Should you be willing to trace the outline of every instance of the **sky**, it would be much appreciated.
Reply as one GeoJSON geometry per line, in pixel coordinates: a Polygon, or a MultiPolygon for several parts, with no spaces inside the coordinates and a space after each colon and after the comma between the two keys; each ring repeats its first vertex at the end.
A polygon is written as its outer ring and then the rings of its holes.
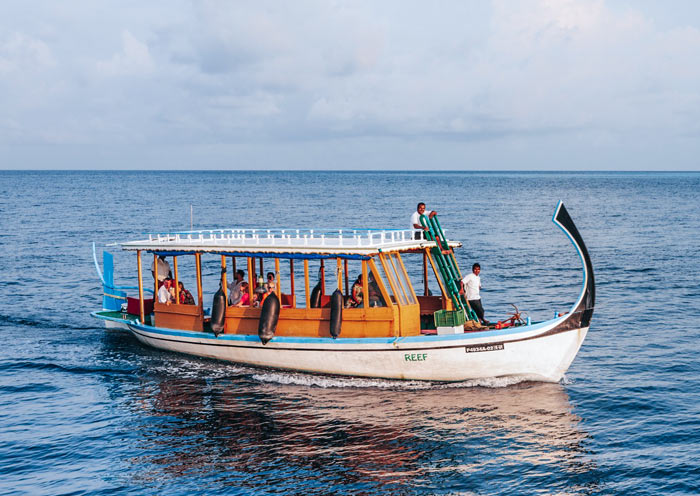
{"type": "Polygon", "coordinates": [[[700,2],[689,0],[652,1],[646,0],[443,0],[439,2],[395,1],[183,1],[61,1],[3,0],[0,4],[0,169],[358,170],[700,170],[700,2]]]}

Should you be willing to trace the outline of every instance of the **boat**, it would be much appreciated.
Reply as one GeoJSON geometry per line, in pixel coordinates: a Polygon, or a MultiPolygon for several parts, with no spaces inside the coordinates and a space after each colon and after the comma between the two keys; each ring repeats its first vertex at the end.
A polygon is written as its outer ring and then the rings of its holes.
{"type": "Polygon", "coordinates": [[[101,272],[94,243],[93,254],[103,288],[103,309],[91,313],[108,327],[127,330],[141,343],[159,349],[253,366],[320,374],[409,380],[450,382],[489,378],[515,378],[525,381],[559,382],[572,363],[588,332],[595,304],[595,284],[592,264],[584,241],[561,200],[555,208],[552,220],[565,233],[580,256],[583,276],[580,294],[568,311],[549,320],[534,322],[516,312],[509,320],[486,326],[479,322],[460,290],[461,273],[454,251],[463,245],[447,238],[437,217],[421,217],[424,233],[417,236],[413,230],[389,229],[220,229],[147,234],[143,239],[118,243],[122,250],[137,253],[137,286],[115,286],[112,255],[105,250],[101,272]],[[175,301],[156,302],[159,287],[149,279],[145,288],[142,259],[153,257],[154,280],[158,280],[157,256],[172,257],[175,301]],[[179,286],[183,257],[194,267],[197,296],[193,304],[183,304],[179,286]],[[216,266],[215,275],[219,289],[214,293],[211,308],[204,308],[203,259],[216,266]],[[412,284],[420,270],[424,296],[418,296],[412,284]],[[262,279],[265,264],[272,264],[269,290],[262,279]],[[431,295],[429,279],[437,282],[441,294],[431,295]],[[359,305],[351,301],[353,292],[366,296],[359,305]],[[258,292],[269,294],[260,306],[255,306],[258,292]],[[234,284],[229,269],[248,285],[234,284]],[[404,259],[419,261],[407,271],[404,259]],[[238,287],[237,304],[229,298],[238,287]],[[351,290],[350,283],[355,273],[359,274],[351,290]],[[316,269],[319,277],[311,290],[316,269]]]}

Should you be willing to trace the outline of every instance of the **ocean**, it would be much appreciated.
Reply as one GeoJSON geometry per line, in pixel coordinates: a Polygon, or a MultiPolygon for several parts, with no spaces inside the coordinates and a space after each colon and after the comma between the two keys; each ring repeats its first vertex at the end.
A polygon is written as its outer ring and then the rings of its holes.
{"type": "MultiPolygon", "coordinates": [[[[700,173],[462,172],[180,172],[0,171],[0,495],[136,494],[346,495],[353,494],[440,495],[505,494],[588,495],[598,494],[675,495],[700,493],[700,372],[698,337],[700,316],[700,173]],[[559,199],[565,203],[591,254],[596,276],[596,306],[589,334],[565,378],[557,385],[497,379],[446,384],[332,377],[258,369],[145,348],[127,333],[107,331],[89,313],[101,308],[101,289],[92,258],[92,242],[102,249],[110,243],[136,239],[147,232],[230,227],[406,228],[419,200],[437,212],[448,237],[465,243],[457,252],[461,269],[480,262],[486,318],[493,321],[508,315],[512,303],[538,321],[568,310],[579,293],[582,275],[578,254],[550,218],[559,199]]],[[[136,257],[113,246],[117,284],[135,284],[136,257]]],[[[218,272],[215,260],[205,266],[205,301],[211,300],[218,272]]]]}

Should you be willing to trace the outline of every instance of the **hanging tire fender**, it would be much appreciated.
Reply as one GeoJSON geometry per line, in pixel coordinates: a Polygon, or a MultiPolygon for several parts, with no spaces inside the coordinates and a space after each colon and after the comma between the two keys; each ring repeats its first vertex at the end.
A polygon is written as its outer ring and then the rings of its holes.
{"type": "Polygon", "coordinates": [[[223,332],[225,328],[225,315],[226,305],[224,293],[221,286],[214,295],[212,305],[210,326],[216,337],[223,332]]]}
{"type": "Polygon", "coordinates": [[[311,292],[310,301],[310,308],[321,308],[321,285],[320,280],[314,287],[311,292]]]}
{"type": "Polygon", "coordinates": [[[342,314],[344,305],[342,292],[338,289],[336,289],[331,296],[330,305],[330,334],[335,339],[340,335],[342,323],[342,314]]]}

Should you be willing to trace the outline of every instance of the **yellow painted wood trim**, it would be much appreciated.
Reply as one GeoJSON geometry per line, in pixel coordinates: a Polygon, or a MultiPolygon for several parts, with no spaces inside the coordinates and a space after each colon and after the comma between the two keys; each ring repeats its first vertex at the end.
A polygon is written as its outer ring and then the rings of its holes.
{"type": "Polygon", "coordinates": [[[423,268],[424,290],[424,296],[428,296],[429,292],[428,275],[428,265],[427,254],[424,250],[423,255],[423,268]]]}
{"type": "Polygon", "coordinates": [[[386,256],[391,264],[391,266],[394,270],[394,275],[397,279],[399,286],[402,291],[402,295],[404,296],[405,304],[408,305],[412,304],[408,298],[408,293],[401,278],[400,274],[393,257],[394,253],[391,253],[386,255],[386,256]]]}
{"type": "Polygon", "coordinates": [[[118,295],[111,294],[109,293],[103,292],[103,295],[111,298],[123,300],[127,300],[127,297],[118,295]]]}
{"type": "Polygon", "coordinates": [[[158,284],[158,271],[157,254],[153,252],[154,262],[153,260],[154,270],[154,283],[155,293],[156,295],[159,289],[158,284]]]}
{"type": "Polygon", "coordinates": [[[201,256],[200,252],[195,254],[196,268],[197,283],[198,299],[198,306],[203,309],[203,296],[202,281],[201,260],[201,256]]]}
{"type": "Polygon", "coordinates": [[[176,299],[174,303],[179,304],[180,300],[179,281],[178,269],[177,256],[173,256],[173,264],[175,280],[175,285],[176,299]]]}
{"type": "Polygon", "coordinates": [[[305,304],[306,308],[310,308],[310,304],[309,283],[309,268],[308,259],[304,259],[304,268],[305,290],[305,304]]]}
{"type": "Polygon", "coordinates": [[[322,258],[320,262],[321,270],[321,294],[325,296],[326,291],[325,290],[325,264],[323,259],[322,258]]]}
{"type": "MultiPolygon", "coordinates": [[[[137,249],[137,259],[138,281],[139,295],[140,317],[141,324],[145,324],[144,303],[144,297],[142,277],[142,268],[141,251],[137,249]]],[[[156,296],[156,302],[157,300],[157,294],[156,296]]]]}
{"type": "MultiPolygon", "coordinates": [[[[221,276],[222,280],[221,285],[222,283],[222,290],[224,294],[225,302],[224,304],[225,308],[228,304],[227,285],[227,278],[225,268],[226,270],[226,259],[225,255],[221,255],[221,262],[222,272],[221,276]]],[[[178,301],[179,304],[179,298],[178,301]]]]}
{"type": "Polygon", "coordinates": [[[290,258],[290,284],[291,288],[292,304],[292,308],[296,308],[295,286],[294,267],[294,260],[290,258]]]}
{"type": "Polygon", "coordinates": [[[401,301],[402,294],[398,291],[395,285],[392,281],[392,278],[388,271],[388,268],[386,264],[386,260],[384,258],[384,254],[379,254],[379,258],[384,270],[390,286],[391,286],[393,292],[396,297],[396,301],[397,305],[401,306],[407,303],[401,301]]]}
{"type": "Polygon", "coordinates": [[[402,269],[405,280],[409,286],[409,289],[413,297],[413,301],[418,304],[417,294],[416,296],[415,291],[408,276],[405,266],[401,257],[399,253],[397,252],[396,251],[396,255],[402,269]]]}
{"type": "Polygon", "coordinates": [[[443,284],[437,270],[433,259],[431,254],[430,253],[428,248],[426,248],[426,253],[427,255],[435,275],[436,279],[438,282],[443,298],[447,298],[448,297],[443,284]]]}
{"type": "Polygon", "coordinates": [[[336,271],[337,279],[337,287],[341,292],[342,294],[342,262],[340,258],[337,258],[337,267],[336,271]]]}
{"type": "Polygon", "coordinates": [[[281,303],[281,297],[280,276],[280,265],[279,258],[275,258],[275,270],[276,286],[276,290],[277,296],[281,303]]]}
{"type": "MultiPolygon", "coordinates": [[[[366,260],[362,260],[362,280],[363,302],[363,310],[365,310],[370,306],[368,277],[367,262],[366,260]]],[[[362,315],[366,315],[366,312],[362,315]]]]}
{"type": "Polygon", "coordinates": [[[248,291],[249,297],[249,303],[250,301],[252,304],[253,298],[254,286],[256,282],[254,278],[255,263],[253,257],[248,257],[248,271],[249,287],[248,291]]]}
{"type": "Polygon", "coordinates": [[[375,278],[376,283],[379,288],[386,305],[389,307],[394,305],[389,294],[384,285],[384,281],[382,279],[374,262],[374,259],[369,259],[368,261],[370,269],[373,274],[375,278]]]}

